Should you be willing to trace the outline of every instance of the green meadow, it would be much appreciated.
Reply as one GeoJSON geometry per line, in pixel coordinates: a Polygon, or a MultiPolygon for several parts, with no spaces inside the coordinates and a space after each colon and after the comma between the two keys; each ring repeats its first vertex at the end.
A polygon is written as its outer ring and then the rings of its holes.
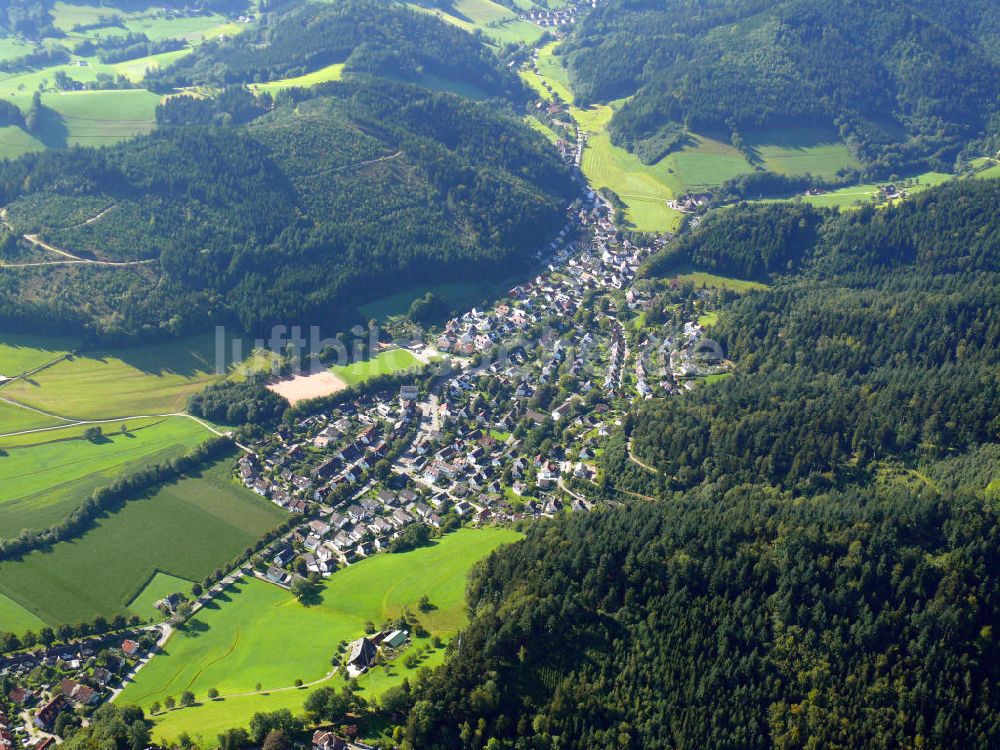
{"type": "Polygon", "coordinates": [[[554,41],[547,44],[538,51],[536,66],[539,75],[549,83],[555,93],[566,103],[572,103],[574,99],[570,86],[569,75],[562,63],[562,59],[555,54],[555,50],[560,42],[554,41]]]}
{"type": "Polygon", "coordinates": [[[13,377],[34,369],[54,360],[74,350],[80,344],[77,340],[68,338],[13,334],[0,334],[0,376],[13,377]]]}
{"type": "MultiPolygon", "coordinates": [[[[465,585],[470,568],[499,545],[516,541],[520,535],[510,530],[492,528],[476,530],[465,529],[446,536],[433,545],[403,554],[380,554],[335,573],[326,584],[318,601],[305,607],[284,590],[257,579],[241,580],[196,616],[186,628],[174,635],[164,648],[164,654],[151,661],[119,697],[118,703],[147,706],[190,689],[202,704],[156,716],[155,737],[166,740],[186,731],[211,745],[220,729],[246,724],[253,712],[286,707],[298,713],[309,690],[286,690],[300,679],[307,683],[322,680],[329,673],[338,642],[352,640],[363,634],[367,620],[378,624],[399,615],[408,607],[431,634],[449,638],[465,620],[465,585]],[[416,604],[426,594],[435,608],[421,613],[416,604]],[[223,700],[209,702],[205,698],[210,687],[219,690],[223,700]],[[268,695],[253,694],[257,682],[268,695]],[[280,649],[281,659],[272,658],[280,649]]],[[[361,680],[371,696],[402,679],[406,671],[401,662],[390,676],[377,670],[361,680]]],[[[440,660],[433,653],[427,661],[440,660]]]]}
{"type": "Polygon", "coordinates": [[[16,536],[23,529],[39,530],[57,524],[84,501],[94,489],[151,464],[159,463],[181,455],[211,436],[210,431],[194,420],[181,416],[101,425],[106,437],[97,441],[85,440],[82,435],[85,426],[61,428],[19,436],[13,442],[22,442],[15,448],[0,437],[0,444],[5,454],[0,457],[0,537],[16,536]],[[32,439],[35,444],[23,444],[32,439]]]}
{"type": "Polygon", "coordinates": [[[540,27],[525,21],[521,21],[511,9],[490,0],[456,0],[440,8],[432,8],[416,3],[406,3],[411,9],[432,14],[444,21],[470,32],[480,31],[489,41],[496,45],[515,43],[533,44],[540,40],[544,32],[540,27]]]}
{"type": "Polygon", "coordinates": [[[413,368],[420,367],[423,363],[407,350],[403,349],[393,349],[384,352],[370,359],[356,362],[349,365],[331,367],[329,371],[349,385],[354,385],[376,376],[389,374],[413,368]]]}
{"type": "Polygon", "coordinates": [[[859,169],[863,166],[832,129],[815,127],[799,127],[795,128],[776,128],[754,131],[746,135],[746,142],[760,158],[765,169],[781,174],[796,175],[807,173],[824,178],[834,178],[840,169],[859,169]]]}
{"type": "Polygon", "coordinates": [[[159,612],[156,607],[156,603],[173,593],[188,593],[192,585],[191,581],[161,572],[157,570],[152,577],[135,598],[128,603],[128,609],[143,618],[156,617],[159,612]]]}
{"type": "Polygon", "coordinates": [[[699,271],[691,271],[676,274],[668,278],[674,279],[682,284],[686,282],[693,284],[696,288],[726,289],[738,292],[744,292],[767,289],[767,285],[760,282],[723,276],[699,271]]]}
{"type": "Polygon", "coordinates": [[[257,92],[275,93],[292,88],[306,88],[330,81],[338,80],[342,78],[344,63],[336,63],[300,76],[252,85],[252,89],[257,92]]]}
{"type": "Polygon", "coordinates": [[[286,516],[285,512],[236,483],[229,475],[234,456],[224,457],[196,475],[182,478],[128,501],[118,510],[100,518],[90,530],[72,541],[58,543],[48,550],[33,552],[18,560],[0,562],[0,593],[50,625],[90,620],[99,615],[128,614],[130,602],[143,601],[140,594],[158,571],[189,581],[198,581],[236,556],[262,534],[279,525],[286,516]]]}
{"type": "Polygon", "coordinates": [[[30,630],[36,632],[47,624],[21,605],[0,593],[0,633],[12,633],[19,636],[30,630]]]}
{"type": "Polygon", "coordinates": [[[78,419],[99,419],[173,413],[183,409],[189,395],[222,378],[215,370],[215,341],[211,333],[167,342],[123,349],[93,350],[65,359],[26,378],[12,382],[0,390],[2,397],[66,417],[78,419]]]}
{"type": "Polygon", "coordinates": [[[560,136],[547,125],[542,122],[534,116],[526,116],[525,119],[528,125],[546,137],[547,140],[554,144],[561,140],[560,136]]]}
{"type": "Polygon", "coordinates": [[[671,178],[663,161],[653,166],[644,164],[638,157],[622,148],[613,145],[607,132],[599,132],[590,136],[583,154],[581,168],[596,189],[606,187],[615,192],[627,206],[626,217],[638,230],[651,232],[674,231],[679,225],[683,214],[670,208],[665,203],[676,195],[670,184],[671,178]]]}
{"type": "Polygon", "coordinates": [[[454,310],[464,311],[473,307],[485,305],[503,294],[522,280],[516,276],[492,281],[488,280],[476,281],[446,282],[438,284],[417,287],[374,300],[358,307],[359,313],[367,319],[380,321],[392,317],[406,314],[414,300],[430,292],[442,298],[454,310]]]}
{"type": "MultiPolygon", "coordinates": [[[[18,406],[0,401],[0,434],[10,433],[58,426],[66,423],[62,420],[18,406]]],[[[4,390],[0,388],[0,398],[3,397],[4,390]]]]}

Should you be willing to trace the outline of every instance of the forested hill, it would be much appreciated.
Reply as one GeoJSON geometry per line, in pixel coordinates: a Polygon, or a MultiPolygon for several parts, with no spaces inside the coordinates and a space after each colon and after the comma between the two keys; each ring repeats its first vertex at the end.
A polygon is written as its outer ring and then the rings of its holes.
{"type": "Polygon", "coordinates": [[[131,334],[164,328],[177,331],[210,319],[235,322],[250,330],[279,321],[325,322],[343,314],[348,304],[380,296],[400,285],[448,279],[471,271],[504,276],[543,246],[565,221],[565,208],[575,189],[568,169],[545,141],[513,116],[487,106],[399,84],[372,81],[325,85],[254,119],[264,107],[248,93],[235,90],[217,100],[172,97],[160,119],[167,124],[153,134],[109,149],[43,153],[0,165],[0,203],[7,206],[7,220],[18,233],[37,233],[50,244],[87,259],[153,262],[126,268],[75,266],[7,269],[0,280],[0,313],[9,325],[74,328],[131,334]],[[250,122],[239,127],[204,127],[205,122],[250,122]]]}
{"type": "Polygon", "coordinates": [[[872,172],[887,175],[921,163],[948,167],[969,143],[996,134],[1000,75],[1000,6],[990,2],[962,4],[960,11],[944,0],[923,0],[915,4],[889,0],[738,0],[661,2],[650,0],[613,0],[585,17],[563,48],[576,92],[583,102],[632,96],[611,121],[613,140],[644,153],[644,143],[656,140],[680,123],[693,129],[746,133],[763,126],[834,125],[872,172]]]}
{"type": "Polygon", "coordinates": [[[625,503],[622,507],[566,517],[530,528],[525,541],[496,552],[476,574],[470,588],[472,620],[440,670],[409,693],[406,748],[617,748],[783,750],[814,748],[993,748],[1000,745],[1000,660],[995,629],[1000,612],[1000,268],[1000,181],[950,184],[888,210],[866,209],[842,216],[794,206],[746,207],[718,213],[686,241],[687,261],[722,268],[779,268],[770,288],[730,301],[710,335],[722,341],[737,366],[732,377],[678,396],[643,401],[602,455],[603,476],[590,490],[625,503]],[[627,457],[626,437],[643,467],[627,457]]]}
{"type": "Polygon", "coordinates": [[[564,748],[755,750],[822,748],[993,748],[1000,739],[1000,662],[994,630],[1000,604],[1000,527],[996,500],[916,484],[822,494],[804,501],[762,487],[706,488],[692,493],[530,527],[526,540],[496,552],[477,572],[469,589],[473,618],[442,669],[412,694],[405,747],[423,750],[564,748]]]}
{"type": "Polygon", "coordinates": [[[267,14],[259,27],[234,37],[202,45],[167,69],[150,71],[146,81],[153,89],[165,91],[189,85],[217,85],[260,82],[296,76],[338,63],[344,64],[344,72],[370,74],[419,82],[429,75],[476,87],[489,96],[522,99],[526,94],[519,78],[502,65],[495,55],[470,34],[427,13],[419,13],[394,2],[379,0],[347,0],[330,4],[293,4],[267,14]]]}
{"type": "Polygon", "coordinates": [[[961,182],[938,188],[890,210],[867,209],[821,219],[805,207],[743,208],[707,221],[683,244],[696,264],[728,273],[765,265],[762,254],[795,271],[778,278],[771,289],[734,301],[711,332],[737,366],[733,378],[682,398],[647,402],[636,414],[632,436],[633,450],[646,461],[663,469],[656,482],[671,487],[690,487],[702,481],[764,481],[807,492],[849,480],[867,479],[886,457],[914,460],[941,457],[1000,438],[1000,382],[996,377],[1000,356],[1000,222],[995,208],[1000,200],[1000,180],[961,182]],[[776,241],[771,246],[738,240],[769,233],[776,241]]]}

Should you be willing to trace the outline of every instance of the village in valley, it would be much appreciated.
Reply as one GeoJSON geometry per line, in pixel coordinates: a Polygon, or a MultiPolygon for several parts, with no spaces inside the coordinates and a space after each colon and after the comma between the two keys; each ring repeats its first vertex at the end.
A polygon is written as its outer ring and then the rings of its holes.
{"type": "MultiPolygon", "coordinates": [[[[76,721],[120,690],[165,641],[172,623],[178,626],[240,576],[251,576],[302,596],[321,580],[373,555],[416,548],[463,526],[520,525],[565,513],[589,512],[606,500],[587,490],[597,488],[604,442],[620,428],[635,400],[678,396],[728,372],[731,365],[707,338],[701,321],[724,301],[727,292],[685,282],[645,279],[639,274],[644,261],[671,239],[666,235],[644,242],[618,228],[610,199],[590,189],[580,173],[581,194],[567,209],[566,225],[536,257],[537,275],[512,287],[488,308],[473,308],[418,336],[391,345],[410,349],[424,365],[419,370],[392,376],[392,388],[358,389],[248,445],[233,470],[233,479],[290,513],[289,530],[268,543],[240,568],[226,573],[191,597],[177,592],[159,603],[166,623],[138,629],[138,622],[108,624],[114,635],[82,639],[58,648],[43,647],[0,658],[0,709],[0,750],[22,747],[49,748],[59,722],[76,721]]],[[[342,646],[334,667],[354,677],[405,652],[412,636],[401,621],[364,633],[342,646]]],[[[585,138],[576,128],[574,138],[557,144],[564,159],[578,169],[585,138]]],[[[317,750],[357,746],[333,732],[317,731],[312,743],[317,750]]]]}
{"type": "MultiPolygon", "coordinates": [[[[602,443],[621,423],[635,399],[671,396],[704,384],[706,376],[724,373],[730,365],[706,341],[698,319],[720,301],[715,291],[636,278],[645,259],[667,241],[665,237],[648,246],[634,243],[615,227],[613,209],[604,197],[586,188],[568,209],[566,226],[538,258],[540,271],[532,280],[514,286],[488,309],[472,309],[404,346],[436,353],[435,360],[417,372],[397,377],[394,388],[353,397],[302,418],[249,445],[234,470],[234,479],[302,520],[238,571],[294,592],[374,554],[420,546],[430,538],[468,525],[515,525],[564,513],[592,511],[597,502],[586,493],[598,478],[602,443]]],[[[12,711],[0,717],[0,742],[46,750],[56,724],[109,698],[155,651],[161,635],[158,627],[123,632],[126,622],[114,635],[11,655],[0,661],[0,682],[12,711]]],[[[361,675],[380,659],[405,651],[409,632],[393,627],[365,634],[343,647],[342,667],[352,675],[361,675]]],[[[222,590],[225,580],[190,602],[179,592],[159,603],[168,622],[180,622],[222,590]]],[[[318,732],[314,742],[319,750],[348,746],[335,734],[318,732]]],[[[563,147],[564,158],[578,163],[579,147],[563,147]]]]}
{"type": "MultiPolygon", "coordinates": [[[[181,623],[239,575],[249,575],[296,593],[372,555],[415,548],[462,526],[517,525],[565,513],[589,512],[601,501],[587,495],[599,477],[598,461],[605,439],[620,427],[634,399],[674,396],[731,367],[707,342],[698,320],[722,301],[718,291],[638,278],[643,261],[669,239],[639,245],[617,229],[609,200],[585,186],[568,210],[565,228],[536,258],[540,269],[533,279],[516,285],[487,309],[472,309],[402,345],[433,359],[419,371],[394,376],[391,389],[353,395],[283,427],[246,447],[234,470],[234,479],[301,520],[242,567],[190,600],[178,592],[159,603],[167,622],[181,623]]],[[[159,626],[128,630],[129,623],[116,623],[116,634],[17,654],[0,660],[0,682],[11,710],[0,717],[0,736],[11,746],[49,747],[57,722],[71,720],[114,695],[162,642],[159,626]]],[[[377,662],[405,651],[410,632],[390,624],[343,645],[340,666],[352,675],[361,675],[377,662]]],[[[347,746],[337,734],[318,732],[314,744],[321,750],[347,746]]],[[[562,148],[566,161],[579,164],[580,144],[562,148]]]]}

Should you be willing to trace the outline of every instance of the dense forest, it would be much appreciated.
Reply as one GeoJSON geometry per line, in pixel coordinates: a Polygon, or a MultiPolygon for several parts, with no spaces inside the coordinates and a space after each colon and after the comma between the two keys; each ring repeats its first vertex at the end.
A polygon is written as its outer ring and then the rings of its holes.
{"type": "Polygon", "coordinates": [[[336,63],[344,63],[346,72],[379,75],[417,82],[429,75],[476,86],[488,95],[519,99],[525,96],[520,79],[500,64],[498,58],[473,36],[428,14],[412,11],[399,4],[367,0],[350,0],[341,3],[293,5],[288,9],[268,15],[260,27],[231,38],[201,45],[191,54],[164,70],[151,71],[146,82],[155,90],[170,90],[179,86],[260,82],[300,75],[336,63]]]}
{"type": "Polygon", "coordinates": [[[994,2],[964,4],[961,13],[942,0],[923,0],[917,5],[877,0],[747,0],[660,2],[649,0],[614,0],[586,15],[563,48],[576,93],[582,102],[632,96],[615,115],[611,125],[613,141],[643,154],[660,154],[659,144],[669,143],[678,127],[732,133],[734,143],[760,127],[807,125],[833,126],[867,166],[870,174],[884,176],[921,165],[949,168],[963,149],[982,152],[985,138],[996,137],[1000,72],[1000,10],[994,2]]]}
{"type": "Polygon", "coordinates": [[[476,573],[470,589],[473,618],[442,669],[411,695],[406,738],[410,748],[740,748],[858,748],[862,747],[991,748],[1000,740],[999,656],[993,629],[999,606],[1000,537],[995,499],[916,483],[818,494],[805,502],[762,486],[707,487],[651,504],[639,504],[532,527],[525,541],[497,552],[476,573]]]}
{"type": "Polygon", "coordinates": [[[8,206],[7,219],[19,233],[38,232],[44,240],[87,259],[150,262],[125,268],[65,267],[9,269],[0,282],[0,316],[9,327],[87,328],[99,333],[131,334],[182,330],[209,317],[254,331],[275,321],[324,324],[358,301],[376,297],[404,283],[451,277],[474,268],[484,275],[505,273],[540,248],[564,221],[564,207],[575,189],[568,169],[544,140],[511,114],[449,95],[375,79],[331,84],[285,96],[273,111],[248,103],[249,95],[231,91],[213,105],[182,96],[169,99],[155,133],[111,148],[35,154],[0,165],[0,203],[8,206]]]}
{"type": "Polygon", "coordinates": [[[938,457],[1000,437],[1000,382],[996,377],[1000,354],[1000,222],[995,208],[1000,200],[1000,180],[960,182],[941,187],[887,210],[867,208],[841,215],[831,214],[819,225],[816,212],[806,207],[739,208],[715,215],[677,246],[688,254],[650,263],[650,274],[668,272],[671,263],[689,261],[725,273],[802,269],[780,277],[768,292],[748,295],[731,305],[711,333],[737,365],[735,377],[682,398],[647,402],[637,413],[632,431],[634,452],[664,470],[658,481],[673,487],[688,487],[706,479],[733,483],[763,478],[777,485],[808,490],[866,472],[887,456],[938,457]]]}
{"type": "Polygon", "coordinates": [[[730,299],[712,333],[738,365],[733,377],[681,396],[643,402],[602,455],[603,477],[592,490],[625,503],[617,507],[531,526],[524,542],[497,551],[475,573],[469,590],[471,623],[451,647],[445,666],[405,694],[405,748],[735,748],[996,747],[1000,741],[1000,677],[995,627],[1000,610],[1000,387],[996,377],[1000,347],[1000,180],[948,185],[887,210],[864,209],[841,216],[801,206],[738,207],[710,218],[646,271],[668,274],[671,262],[755,274],[770,281],[769,289],[730,299]],[[628,459],[628,435],[633,449],[655,473],[628,459]]]}

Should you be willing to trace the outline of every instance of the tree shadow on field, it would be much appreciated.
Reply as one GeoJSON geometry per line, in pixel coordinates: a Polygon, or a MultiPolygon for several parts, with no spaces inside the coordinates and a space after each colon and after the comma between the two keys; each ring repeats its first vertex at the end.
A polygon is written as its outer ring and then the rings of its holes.
{"type": "Polygon", "coordinates": [[[199,637],[210,629],[209,625],[202,621],[197,619],[189,619],[184,625],[177,628],[178,632],[186,637],[193,638],[199,637]]]}

